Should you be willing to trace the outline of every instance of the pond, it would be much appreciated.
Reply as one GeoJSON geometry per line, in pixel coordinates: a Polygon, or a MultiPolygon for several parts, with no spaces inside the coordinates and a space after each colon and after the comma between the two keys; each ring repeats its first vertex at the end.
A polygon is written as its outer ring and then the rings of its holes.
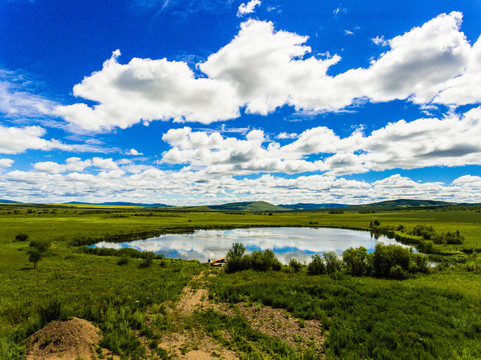
{"type": "Polygon", "coordinates": [[[243,243],[248,253],[257,250],[271,249],[283,264],[287,264],[291,258],[296,258],[302,262],[309,263],[313,254],[321,254],[328,251],[335,251],[340,257],[347,248],[363,246],[370,252],[374,251],[375,245],[379,242],[386,244],[397,244],[405,246],[393,240],[381,235],[377,240],[368,232],[334,228],[273,227],[274,228],[257,228],[222,230],[197,230],[191,234],[168,234],[153,238],[120,243],[100,242],[91,246],[99,248],[110,248],[119,249],[128,247],[143,251],[152,251],[156,253],[161,253],[170,258],[179,258],[189,260],[196,259],[202,262],[214,259],[225,257],[234,242],[243,243]]]}

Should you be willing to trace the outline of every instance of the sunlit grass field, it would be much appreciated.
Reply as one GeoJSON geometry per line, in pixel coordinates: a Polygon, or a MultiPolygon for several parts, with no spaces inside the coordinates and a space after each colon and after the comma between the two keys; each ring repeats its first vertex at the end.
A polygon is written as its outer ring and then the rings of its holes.
{"type": "Polygon", "coordinates": [[[366,357],[379,358],[394,358],[399,349],[390,349],[387,345],[394,337],[399,344],[417,344],[417,353],[422,358],[442,358],[443,349],[451,348],[446,358],[480,358],[481,306],[481,275],[475,267],[469,272],[465,265],[469,263],[480,264],[478,254],[465,254],[474,249],[481,249],[481,213],[470,210],[408,210],[365,214],[345,211],[342,215],[325,212],[261,212],[239,213],[164,211],[152,209],[97,207],[55,207],[41,208],[14,206],[0,207],[0,340],[7,341],[10,347],[21,346],[23,340],[43,325],[45,310],[60,302],[62,316],[79,316],[94,322],[112,339],[104,345],[125,357],[142,358],[142,352],[132,330],[148,332],[141,320],[146,307],[158,307],[167,300],[175,299],[194,274],[198,274],[206,266],[195,261],[167,260],[155,259],[149,267],[142,267],[142,259],[131,258],[120,266],[118,256],[98,256],[82,253],[77,245],[119,237],[130,240],[170,232],[186,232],[201,229],[271,226],[337,227],[368,230],[371,221],[377,220],[383,225],[412,227],[416,225],[432,226],[436,232],[458,231],[466,238],[461,245],[438,245],[453,253],[460,253],[461,263],[438,269],[432,273],[402,281],[346,276],[336,282],[327,276],[312,276],[282,272],[226,274],[217,278],[212,286],[220,300],[270,302],[257,293],[259,285],[266,294],[283,289],[285,304],[276,304],[306,318],[289,304],[294,301],[306,300],[302,307],[317,301],[320,309],[316,316],[327,323],[329,356],[348,358],[366,357]],[[329,301],[341,304],[345,289],[362,304],[373,297],[380,299],[375,311],[386,306],[386,317],[376,317],[376,331],[389,331],[389,318],[404,313],[410,314],[394,332],[368,349],[360,349],[353,343],[347,344],[345,354],[340,349],[344,341],[351,340],[342,337],[344,327],[350,327],[351,331],[369,331],[357,324],[375,308],[366,307],[366,313],[358,318],[349,315],[344,322],[336,318],[350,311],[362,311],[362,306],[355,309],[330,305],[318,294],[320,285],[329,296],[329,301]],[[28,255],[30,240],[45,240],[52,243],[34,271],[28,255]],[[423,330],[422,320],[426,316],[434,318],[424,334],[431,340],[412,342],[423,330]],[[28,241],[16,241],[17,234],[28,234],[28,241]],[[237,293],[239,298],[229,298],[226,293],[237,293]],[[437,335],[432,334],[447,326],[448,330],[437,335]],[[413,329],[409,323],[414,321],[417,325],[413,329]],[[336,311],[330,313],[329,306],[336,311]],[[423,305],[416,304],[417,298],[423,305]]]}

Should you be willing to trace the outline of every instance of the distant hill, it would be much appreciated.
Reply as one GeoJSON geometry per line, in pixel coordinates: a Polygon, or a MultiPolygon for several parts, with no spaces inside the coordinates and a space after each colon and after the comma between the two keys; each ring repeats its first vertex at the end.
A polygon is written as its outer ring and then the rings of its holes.
{"type": "Polygon", "coordinates": [[[155,204],[134,203],[130,202],[114,202],[94,203],[80,202],[72,201],[64,204],[69,205],[83,205],[104,206],[127,206],[148,207],[170,207],[170,205],[162,204],[159,203],[155,204]]]}
{"type": "Polygon", "coordinates": [[[5,199],[0,199],[0,203],[21,203],[19,202],[5,199]]]}
{"type": "Polygon", "coordinates": [[[349,210],[364,210],[380,210],[378,211],[387,210],[403,209],[414,208],[432,208],[450,206],[456,206],[457,203],[448,202],[431,200],[421,200],[401,199],[396,200],[385,201],[374,203],[362,205],[354,205],[347,208],[349,210]]]}
{"type": "Polygon", "coordinates": [[[255,201],[253,202],[241,202],[229,203],[221,205],[209,205],[208,207],[213,210],[226,211],[286,211],[286,209],[282,207],[274,205],[264,201],[255,201]]]}
{"type": "Polygon", "coordinates": [[[330,203],[319,204],[311,203],[297,203],[295,204],[281,204],[277,206],[287,209],[296,210],[306,210],[323,209],[327,209],[336,208],[347,207],[351,205],[342,204],[330,203]]]}

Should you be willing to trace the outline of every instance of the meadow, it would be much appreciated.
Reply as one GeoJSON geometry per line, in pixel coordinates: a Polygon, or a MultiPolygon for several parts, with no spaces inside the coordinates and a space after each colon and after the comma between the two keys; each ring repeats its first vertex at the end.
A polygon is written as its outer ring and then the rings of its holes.
{"type": "MultiPolygon", "coordinates": [[[[481,329],[481,257],[481,212],[474,210],[405,210],[370,213],[348,212],[334,214],[327,212],[248,212],[170,211],[151,209],[71,206],[33,207],[3,204],[0,208],[0,359],[22,359],[24,340],[50,320],[61,317],[77,316],[95,322],[104,332],[103,346],[126,358],[143,358],[145,353],[137,338],[140,333],[155,342],[159,335],[146,320],[145,311],[159,310],[158,331],[167,331],[173,320],[162,309],[166,302],[176,300],[184,286],[207,266],[196,261],[175,260],[127,251],[106,253],[100,256],[82,251],[84,245],[103,240],[116,241],[133,240],[166,233],[190,232],[196,229],[219,229],[245,227],[280,226],[333,227],[369,230],[372,221],[378,221],[382,227],[393,228],[396,234],[420,242],[422,237],[407,234],[407,230],[419,225],[432,226],[436,233],[459,231],[464,238],[461,244],[433,244],[438,254],[432,256],[440,263],[427,274],[418,274],[402,281],[365,276],[357,277],[341,272],[336,275],[308,275],[306,265],[297,272],[286,266],[279,271],[258,272],[250,270],[230,274],[222,273],[210,281],[213,300],[233,303],[248,302],[284,308],[300,319],[320,319],[327,337],[326,346],[328,358],[459,358],[472,359],[481,357],[480,339],[481,329]],[[43,252],[36,269],[29,259],[32,241],[49,243],[49,248],[43,252]],[[26,240],[18,234],[29,235],[26,240]]],[[[195,314],[199,326],[213,326],[206,319],[221,319],[222,315],[209,313],[195,314]]],[[[235,327],[238,322],[223,319],[221,328],[235,327]]],[[[159,357],[166,355],[159,350],[159,357]]]]}

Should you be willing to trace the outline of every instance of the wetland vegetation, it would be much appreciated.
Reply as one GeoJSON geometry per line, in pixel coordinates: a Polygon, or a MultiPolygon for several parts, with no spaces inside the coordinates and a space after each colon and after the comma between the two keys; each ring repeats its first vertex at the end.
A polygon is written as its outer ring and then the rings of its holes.
{"type": "MultiPolygon", "coordinates": [[[[51,320],[76,316],[90,321],[102,329],[103,339],[99,345],[124,358],[167,358],[170,354],[161,343],[162,336],[183,327],[216,334],[216,342],[245,358],[361,358],[385,359],[410,358],[454,358],[473,359],[481,357],[481,256],[481,213],[476,209],[401,210],[377,212],[360,212],[343,209],[342,213],[312,211],[292,212],[191,212],[133,208],[67,206],[37,207],[4,204],[0,209],[0,359],[23,359],[26,339],[51,320]],[[201,262],[170,259],[150,253],[141,253],[132,249],[92,249],[84,247],[100,241],[121,241],[141,239],[168,233],[185,233],[200,229],[225,229],[280,226],[297,227],[332,227],[364,230],[392,237],[417,248],[437,264],[426,271],[414,271],[414,267],[422,265],[417,255],[401,251],[397,256],[408,260],[382,267],[381,256],[374,267],[376,254],[369,256],[360,249],[353,249],[344,254],[344,263],[337,263],[327,255],[315,259],[323,271],[293,260],[289,265],[276,264],[275,257],[264,251],[250,257],[250,265],[243,271],[218,271],[218,275],[206,279],[210,300],[214,302],[259,307],[269,306],[284,309],[301,323],[314,319],[320,321],[325,340],[321,354],[287,344],[275,337],[263,334],[247,325],[240,329],[242,314],[224,314],[213,309],[197,311],[181,320],[170,310],[195,276],[209,268],[201,262]]],[[[389,255],[392,249],[379,248],[379,254],[389,255]]]]}

